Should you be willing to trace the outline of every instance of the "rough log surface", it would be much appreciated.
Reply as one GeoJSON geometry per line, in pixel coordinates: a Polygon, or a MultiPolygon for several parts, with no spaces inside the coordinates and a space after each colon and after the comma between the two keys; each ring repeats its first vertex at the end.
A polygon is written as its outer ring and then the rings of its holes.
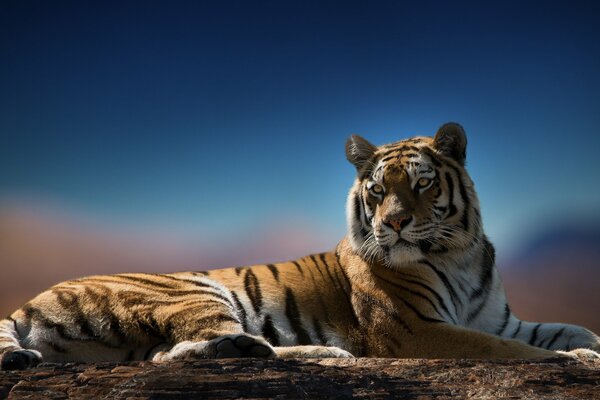
{"type": "Polygon", "coordinates": [[[361,359],[282,360],[236,359],[157,364],[148,362],[84,364],[46,364],[28,371],[0,371],[0,397],[15,399],[65,399],[69,398],[146,399],[242,398],[259,399],[284,398],[409,398],[445,398],[468,397],[496,399],[501,398],[593,399],[600,398],[600,361],[579,362],[561,359],[540,362],[525,361],[435,360],[405,359],[361,359]]]}

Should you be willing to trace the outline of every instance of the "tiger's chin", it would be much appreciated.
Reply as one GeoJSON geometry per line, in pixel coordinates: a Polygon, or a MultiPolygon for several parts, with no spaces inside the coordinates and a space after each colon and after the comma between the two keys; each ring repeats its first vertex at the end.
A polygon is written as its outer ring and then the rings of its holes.
{"type": "Polygon", "coordinates": [[[387,266],[392,269],[399,269],[403,267],[417,263],[424,258],[423,252],[419,246],[410,242],[403,240],[401,240],[389,248],[384,247],[382,249],[385,255],[386,263],[387,266]]]}

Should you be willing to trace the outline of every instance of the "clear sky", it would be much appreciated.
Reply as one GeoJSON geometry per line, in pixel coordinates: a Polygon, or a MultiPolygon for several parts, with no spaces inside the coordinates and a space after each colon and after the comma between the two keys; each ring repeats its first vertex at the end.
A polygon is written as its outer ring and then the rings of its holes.
{"type": "Polygon", "coordinates": [[[344,141],[355,132],[379,145],[417,134],[433,134],[438,126],[449,120],[461,122],[469,135],[468,168],[479,190],[486,230],[501,250],[513,251],[520,237],[550,224],[572,221],[600,223],[600,3],[591,1],[495,2],[366,2],[122,1],[36,1],[10,0],[0,2],[0,200],[46,204],[108,224],[144,229],[166,229],[186,235],[223,237],[232,232],[250,232],[258,226],[302,223],[311,228],[340,238],[345,229],[343,206],[355,170],[344,158],[344,141]]]}

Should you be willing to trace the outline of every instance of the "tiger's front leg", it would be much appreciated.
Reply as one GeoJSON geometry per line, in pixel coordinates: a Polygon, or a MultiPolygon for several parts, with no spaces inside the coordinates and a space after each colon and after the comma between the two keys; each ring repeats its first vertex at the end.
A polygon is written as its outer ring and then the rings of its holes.
{"type": "Polygon", "coordinates": [[[407,339],[407,345],[401,350],[397,356],[402,357],[429,358],[464,358],[487,359],[540,359],[556,357],[561,354],[574,358],[600,358],[599,354],[590,350],[582,352],[574,351],[559,353],[530,345],[519,340],[506,339],[490,334],[470,329],[444,323],[438,323],[422,330],[418,335],[415,330],[415,336],[407,339]]]}
{"type": "Polygon", "coordinates": [[[541,323],[522,321],[512,314],[511,314],[506,322],[499,329],[497,333],[502,337],[519,340],[530,345],[550,350],[561,351],[571,351],[577,349],[589,349],[600,353],[600,338],[592,332],[585,328],[575,325],[559,323],[541,323]]]}

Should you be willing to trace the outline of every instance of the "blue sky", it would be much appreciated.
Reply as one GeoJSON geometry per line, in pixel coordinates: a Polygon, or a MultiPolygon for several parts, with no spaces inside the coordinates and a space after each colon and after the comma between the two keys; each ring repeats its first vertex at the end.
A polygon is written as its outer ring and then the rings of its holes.
{"type": "Polygon", "coordinates": [[[433,134],[438,126],[449,120],[461,122],[469,134],[468,167],[479,191],[486,230],[503,252],[515,251],[518,240],[549,225],[570,222],[600,224],[600,27],[600,6],[593,2],[362,2],[145,2],[10,1],[0,3],[0,202],[25,200],[54,206],[96,221],[126,227],[167,229],[185,235],[227,236],[230,232],[250,232],[258,226],[281,226],[298,221],[339,238],[345,230],[343,205],[354,171],[344,158],[344,141],[353,132],[380,144],[419,134],[433,134]]]}

